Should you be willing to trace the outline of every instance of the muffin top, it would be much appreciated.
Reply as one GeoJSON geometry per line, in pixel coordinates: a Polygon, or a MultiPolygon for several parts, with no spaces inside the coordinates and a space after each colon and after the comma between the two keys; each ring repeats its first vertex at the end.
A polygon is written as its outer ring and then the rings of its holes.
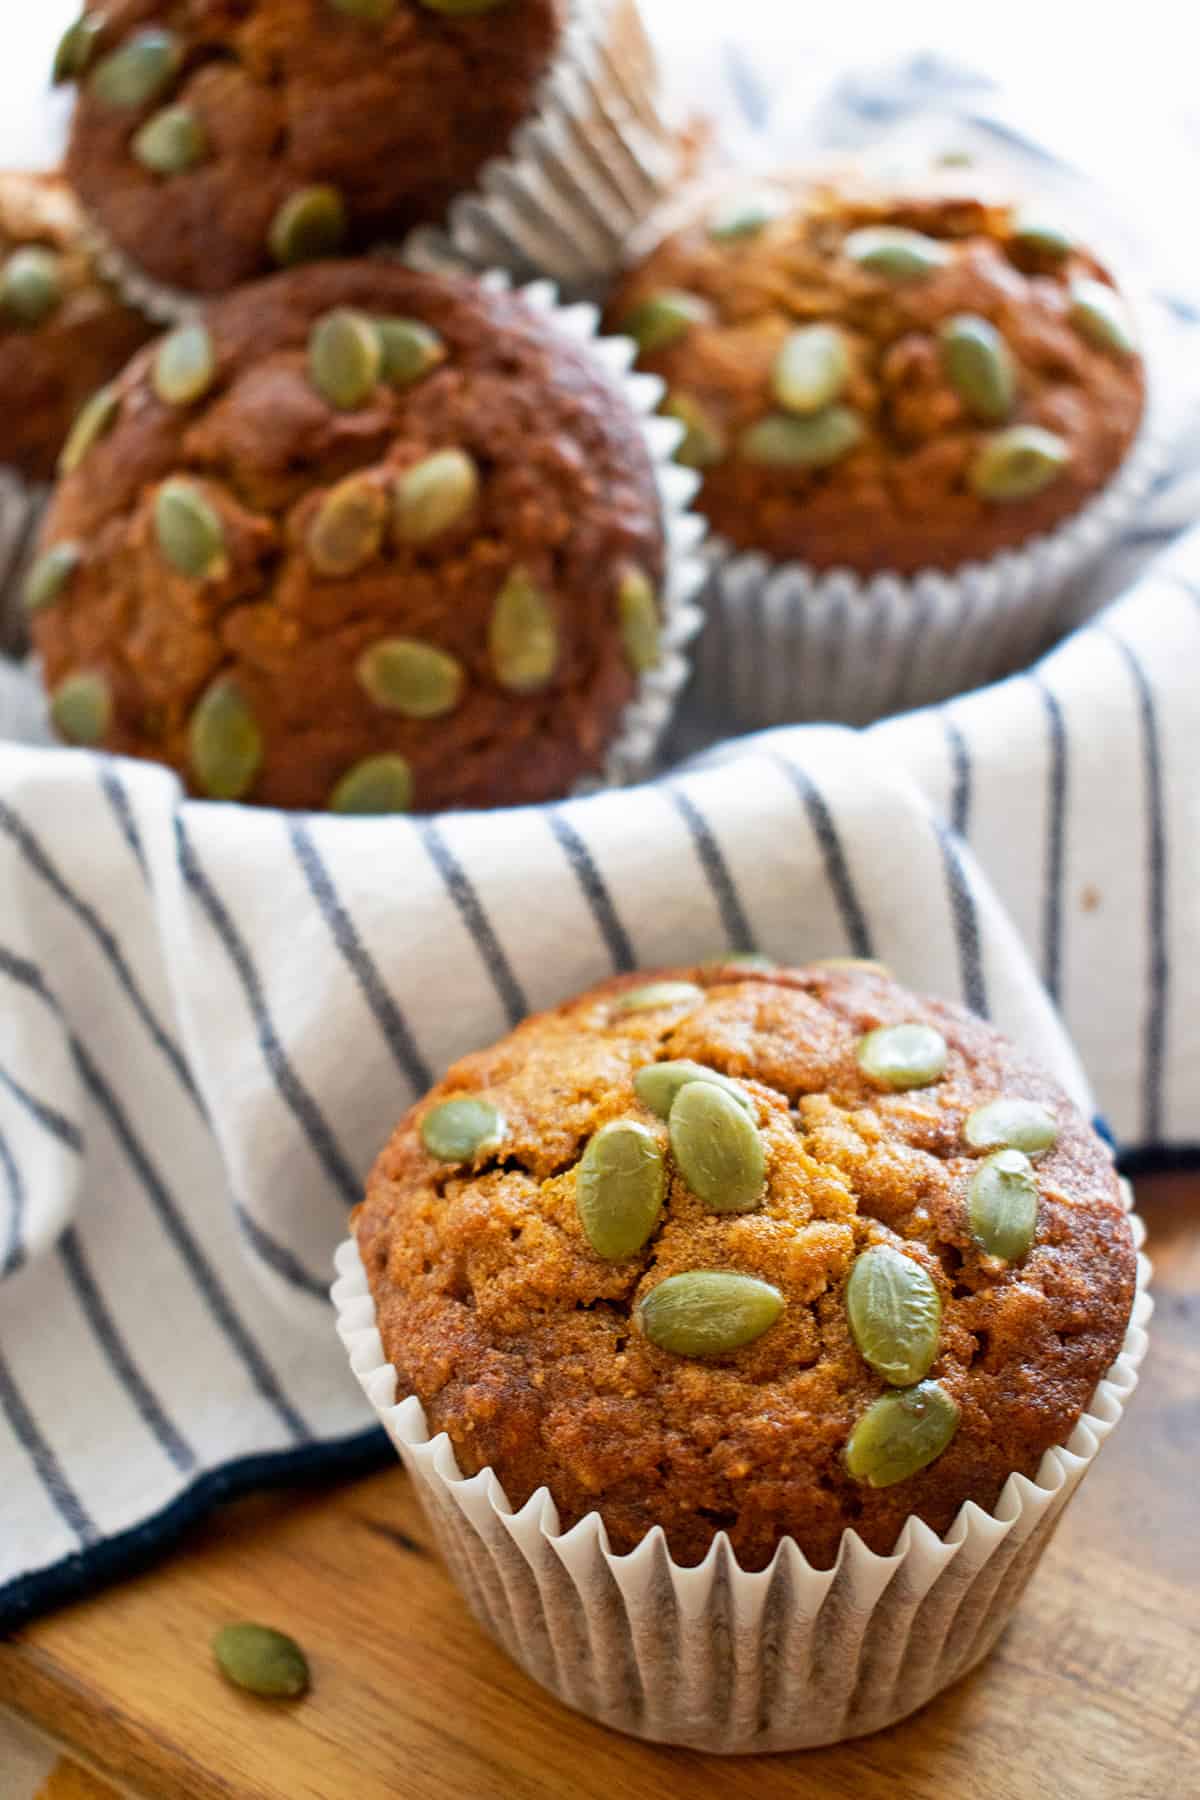
{"type": "Polygon", "coordinates": [[[0,424],[0,464],[16,468],[28,481],[49,481],[60,450],[78,410],[95,389],[115,374],[154,330],[139,314],[122,304],[101,279],[81,239],[81,220],[75,201],[62,179],[46,174],[0,172],[0,388],[5,400],[0,424]]]}
{"type": "Polygon", "coordinates": [[[54,76],[80,84],[68,155],[68,172],[90,212],[119,249],[157,280],[194,292],[217,293],[274,268],[400,236],[420,221],[440,219],[452,197],[472,185],[485,162],[506,150],[514,130],[527,116],[562,35],[564,0],[222,0],[105,0],[88,8],[60,45],[54,76]]]}
{"type": "Polygon", "coordinates": [[[550,799],[601,768],[641,669],[655,662],[665,541],[655,479],[641,425],[596,358],[520,298],[376,262],[314,265],[242,290],[148,349],[93,401],[72,435],[28,593],[56,725],[67,739],[171,763],[199,795],[307,809],[428,811],[550,799]]]}
{"type": "Polygon", "coordinates": [[[679,1562],[696,1563],[724,1529],[744,1568],[763,1568],[786,1534],[821,1568],[833,1565],[845,1527],[885,1554],[912,1513],[942,1534],[967,1498],[991,1509],[1010,1471],[1033,1475],[1046,1448],[1064,1442],[1123,1341],[1135,1289],[1135,1254],[1110,1154],[1064,1093],[985,1023],[955,1007],[906,993],[879,965],[837,962],[790,970],[730,964],[618,979],[522,1026],[498,1046],[465,1059],[402,1122],[375,1167],[353,1224],[400,1397],[415,1393],[468,1474],[490,1464],[516,1506],[545,1483],[566,1527],[597,1509],[620,1553],[660,1525],[679,1562]]]}
{"type": "Polygon", "coordinates": [[[710,191],[623,281],[610,306],[610,324],[637,337],[643,366],[665,378],[666,408],[688,426],[681,457],[704,472],[699,506],[729,543],[824,569],[909,573],[982,559],[1051,529],[1074,514],[1111,478],[1136,435],[1144,404],[1143,369],[1124,304],[1096,259],[1068,235],[1015,208],[953,193],[878,192],[864,183],[779,178],[751,191],[730,185],[710,191]]]}

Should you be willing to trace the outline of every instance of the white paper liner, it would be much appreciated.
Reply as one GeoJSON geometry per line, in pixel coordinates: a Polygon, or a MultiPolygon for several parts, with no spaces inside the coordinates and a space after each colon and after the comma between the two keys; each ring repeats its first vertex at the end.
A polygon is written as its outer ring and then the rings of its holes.
{"type": "Polygon", "coordinates": [[[657,1528],[629,1555],[614,1555],[596,1512],[563,1533],[550,1492],[541,1488],[515,1513],[491,1469],[464,1479],[446,1434],[430,1439],[424,1409],[414,1396],[395,1404],[396,1372],[385,1356],[367,1278],[353,1238],[338,1248],[333,1294],[339,1331],[355,1374],[412,1479],[446,1562],[479,1622],[526,1671],[573,1709],[640,1738],[726,1754],[792,1750],[836,1742],[884,1728],[918,1709],[984,1657],[998,1638],[1062,1511],[1135,1389],[1152,1307],[1142,1222],[1130,1214],[1138,1258],[1137,1294],[1123,1346],[1065,1445],[1046,1452],[1034,1481],[1013,1473],[991,1514],[967,1501],[943,1539],[918,1519],[909,1518],[890,1556],[877,1555],[847,1529],[833,1570],[816,1571],[789,1538],[762,1573],[742,1571],[723,1531],[698,1567],[677,1566],[657,1528]]]}
{"type": "Polygon", "coordinates": [[[0,467],[0,653],[13,657],[23,655],[29,644],[28,618],[22,601],[25,580],[36,556],[40,525],[50,492],[49,485],[29,482],[12,467],[0,467]]]}

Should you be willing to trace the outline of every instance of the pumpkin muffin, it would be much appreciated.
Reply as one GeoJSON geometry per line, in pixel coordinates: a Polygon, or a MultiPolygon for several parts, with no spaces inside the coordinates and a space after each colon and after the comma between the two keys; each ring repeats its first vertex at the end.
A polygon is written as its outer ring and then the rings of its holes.
{"type": "Polygon", "coordinates": [[[117,250],[161,284],[198,293],[218,293],[277,267],[399,238],[419,222],[440,220],[451,198],[473,184],[486,162],[506,150],[518,126],[528,117],[563,34],[566,0],[250,0],[234,5],[215,0],[107,0],[88,6],[63,39],[55,63],[56,80],[78,82],[79,96],[68,152],[68,171],[92,217],[117,250]]]}
{"type": "Polygon", "coordinates": [[[951,192],[883,192],[852,178],[834,182],[781,177],[752,192],[730,185],[714,190],[627,274],[610,306],[609,322],[639,342],[641,365],[666,380],[665,408],[688,427],[682,458],[703,472],[700,508],[728,544],[816,569],[908,575],[980,561],[1051,531],[1078,513],[1115,475],[1137,435],[1144,408],[1144,369],[1126,307],[1105,268],[1073,237],[1012,206],[951,192]]]}
{"type": "Polygon", "coordinates": [[[524,1024],[496,1047],[464,1059],[402,1122],[375,1167],[353,1227],[399,1399],[414,1394],[467,1475],[491,1466],[516,1508],[545,1483],[565,1529],[597,1510],[618,1553],[660,1525],[678,1562],[697,1563],[724,1530],[743,1568],[762,1569],[786,1535],[820,1568],[833,1566],[845,1528],[886,1554],[912,1514],[944,1534],[966,1499],[991,1509],[1011,1471],[1033,1476],[1047,1448],[1065,1442],[1123,1341],[1135,1293],[1135,1253],[1109,1151],[1061,1090],[988,1025],[956,1007],[907,993],[879,965],[836,962],[792,970],[732,963],[619,979],[524,1024]]]}
{"type": "Polygon", "coordinates": [[[149,348],[93,400],[71,436],[36,571],[36,634],[56,725],[66,739],[170,763],[197,794],[295,808],[355,811],[433,810],[546,800],[601,769],[641,672],[657,662],[664,523],[643,427],[597,358],[520,298],[378,262],[315,265],[239,291],[149,348]]]}

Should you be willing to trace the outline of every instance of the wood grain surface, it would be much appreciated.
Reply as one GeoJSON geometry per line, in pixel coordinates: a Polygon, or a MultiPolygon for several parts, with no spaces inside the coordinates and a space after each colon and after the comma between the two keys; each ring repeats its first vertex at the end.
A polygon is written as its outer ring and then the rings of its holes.
{"type": "MultiPolygon", "coordinates": [[[[39,1623],[0,1647],[0,1700],[24,1712],[89,1767],[143,1800],[641,1800],[1030,1800],[1200,1800],[1200,1179],[1168,1176],[1139,1184],[1139,1207],[1149,1227],[1157,1309],[1141,1386],[1126,1417],[1075,1500],[997,1651],[986,1665],[911,1720],[881,1735],[827,1751],[733,1761],[643,1746],[576,1718],[522,1675],[474,1624],[431,1550],[427,1528],[400,1468],[335,1491],[264,1497],[226,1510],[155,1571],[39,1623]],[[304,1643],[315,1671],[312,1693],[283,1706],[251,1700],[225,1685],[210,1663],[208,1640],[220,1623],[246,1617],[279,1625],[304,1643]]],[[[60,1770],[45,1800],[101,1799],[106,1790],[60,1770]]]]}

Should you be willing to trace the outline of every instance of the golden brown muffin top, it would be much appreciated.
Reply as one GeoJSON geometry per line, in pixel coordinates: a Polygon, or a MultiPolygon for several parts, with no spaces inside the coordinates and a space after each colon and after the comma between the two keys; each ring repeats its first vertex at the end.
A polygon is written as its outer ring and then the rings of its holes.
{"type": "Polygon", "coordinates": [[[845,1527],[885,1554],[912,1513],[944,1533],[967,1498],[991,1508],[1011,1471],[1033,1475],[1046,1449],[1065,1440],[1121,1345],[1134,1298],[1135,1254],[1109,1151],[1059,1088],[986,1023],[954,1006],[909,994],[877,965],[835,963],[791,969],[709,966],[615,980],[523,1025],[495,1047],[463,1059],[400,1124],[374,1170],[353,1224],[400,1396],[417,1395],[434,1432],[447,1431],[465,1473],[493,1466],[515,1506],[546,1483],[566,1528],[596,1509],[621,1553],[660,1525],[678,1561],[697,1562],[724,1529],[744,1567],[762,1568],[786,1534],[819,1566],[831,1566],[845,1527]],[[634,1079],[648,1065],[682,1058],[737,1080],[765,1156],[765,1175],[746,1212],[714,1212],[681,1173],[678,1096],[667,1122],[640,1098],[634,1079]],[[593,1249],[579,1206],[591,1145],[612,1121],[633,1121],[654,1143],[666,1169],[665,1201],[641,1249],[615,1261],[593,1249]],[[723,1355],[681,1354],[652,1342],[644,1305],[672,1279],[698,1270],[732,1273],[768,1284],[782,1304],[762,1335],[723,1355]],[[1010,1261],[984,1250],[996,1221],[972,1206],[971,1184],[999,1153],[977,1111],[1000,1096],[1032,1103],[1054,1144],[1029,1156],[1017,1187],[1037,1186],[1033,1246],[1004,1243],[1010,1261]],[[896,1269],[920,1290],[901,1302],[919,1309],[921,1294],[937,1293],[928,1364],[881,1375],[864,1357],[847,1315],[850,1273],[868,1250],[885,1283],[867,1302],[886,1311],[896,1269]],[[870,1409],[925,1408],[931,1382],[938,1389],[926,1418],[958,1418],[947,1444],[920,1470],[881,1487],[851,1473],[846,1449],[870,1409]],[[917,1023],[943,1045],[944,1072],[908,1091],[864,1070],[863,1037],[882,1028],[917,1023]],[[495,1109],[505,1124],[474,1154],[446,1160],[469,1119],[443,1107],[470,1096],[495,1109]]]}
{"type": "Polygon", "coordinates": [[[908,573],[980,560],[1045,532],[1077,513],[1112,477],[1135,436],[1143,411],[1144,380],[1128,314],[1107,273],[1085,247],[1015,207],[948,192],[882,192],[866,183],[781,177],[758,184],[728,181],[714,187],[623,280],[608,309],[610,326],[631,331],[643,346],[641,365],[663,377],[669,390],[665,407],[689,427],[681,458],[703,471],[700,508],[732,545],[817,567],[908,573]]]}
{"type": "Polygon", "coordinates": [[[61,735],[173,765],[198,794],[310,809],[429,811],[556,798],[602,766],[638,673],[654,657],[665,542],[655,479],[640,423],[595,357],[521,299],[384,263],[317,264],[238,292],[136,358],[75,435],[43,535],[34,630],[61,735]]]}

